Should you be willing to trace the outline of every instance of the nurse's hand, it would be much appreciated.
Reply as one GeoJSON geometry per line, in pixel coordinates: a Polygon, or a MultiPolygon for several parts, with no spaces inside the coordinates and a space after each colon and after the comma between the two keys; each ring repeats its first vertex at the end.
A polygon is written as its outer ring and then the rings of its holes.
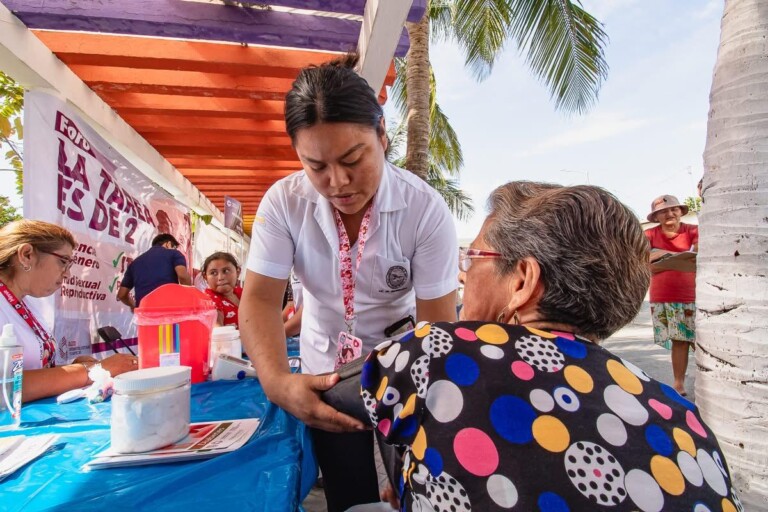
{"type": "Polygon", "coordinates": [[[310,375],[288,374],[273,378],[270,386],[272,393],[268,393],[270,400],[311,427],[333,432],[346,432],[363,430],[367,428],[364,424],[352,417],[340,412],[323,402],[320,397],[320,393],[333,387],[339,380],[338,374],[334,374],[314,376],[310,375]]]}

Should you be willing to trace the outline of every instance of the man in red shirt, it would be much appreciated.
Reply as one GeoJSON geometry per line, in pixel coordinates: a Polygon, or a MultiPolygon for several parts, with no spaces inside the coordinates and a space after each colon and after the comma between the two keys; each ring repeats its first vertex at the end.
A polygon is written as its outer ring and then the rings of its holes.
{"type": "MultiPolygon", "coordinates": [[[[654,342],[672,351],[671,355],[675,389],[682,395],[686,395],[684,381],[687,367],[690,344],[695,343],[695,272],[684,272],[672,270],[659,270],[652,267],[652,275],[650,290],[651,311],[654,329],[654,342]]],[[[651,263],[670,253],[677,253],[691,251],[696,252],[698,248],[698,226],[682,223],[680,218],[688,212],[688,207],[680,203],[676,197],[669,195],[663,195],[653,201],[651,211],[647,218],[650,222],[659,222],[658,226],[644,231],[651,246],[651,263]]]]}

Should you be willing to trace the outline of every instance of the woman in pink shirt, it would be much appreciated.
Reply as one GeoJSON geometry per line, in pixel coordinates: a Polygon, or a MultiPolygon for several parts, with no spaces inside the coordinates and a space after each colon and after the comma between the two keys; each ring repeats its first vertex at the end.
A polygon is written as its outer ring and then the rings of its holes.
{"type": "MultiPolygon", "coordinates": [[[[671,351],[672,366],[674,378],[674,387],[681,395],[686,396],[684,382],[688,361],[690,344],[695,343],[695,272],[685,272],[670,270],[657,270],[652,268],[652,276],[650,290],[650,299],[655,343],[671,351]]],[[[647,217],[648,221],[660,223],[656,227],[646,230],[645,234],[651,245],[651,263],[671,252],[698,251],[698,226],[681,223],[682,216],[688,213],[688,207],[680,203],[675,196],[665,195],[653,200],[651,212],[647,217]]]]}

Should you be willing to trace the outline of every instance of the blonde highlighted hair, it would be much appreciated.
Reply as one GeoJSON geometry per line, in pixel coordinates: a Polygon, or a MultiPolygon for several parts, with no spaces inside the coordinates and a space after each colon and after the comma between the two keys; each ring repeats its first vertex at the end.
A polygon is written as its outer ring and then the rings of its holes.
{"type": "Polygon", "coordinates": [[[55,251],[68,243],[72,248],[76,248],[77,244],[72,234],[66,228],[47,222],[34,220],[22,219],[8,224],[0,228],[0,271],[12,276],[15,270],[14,260],[20,247],[26,244],[31,245],[36,251],[47,252],[55,251]]]}

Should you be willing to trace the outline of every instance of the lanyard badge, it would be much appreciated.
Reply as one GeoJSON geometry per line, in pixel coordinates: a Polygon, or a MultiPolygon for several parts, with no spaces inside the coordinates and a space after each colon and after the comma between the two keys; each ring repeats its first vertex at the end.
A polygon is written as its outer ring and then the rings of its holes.
{"type": "Polygon", "coordinates": [[[341,331],[338,337],[335,364],[335,369],[361,356],[363,343],[361,339],[354,334],[357,319],[354,311],[355,291],[355,283],[367,239],[373,203],[371,203],[365,213],[361,223],[358,238],[358,249],[354,276],[352,271],[351,248],[350,240],[345,227],[338,211],[334,209],[333,211],[339,238],[339,248],[340,274],[344,307],[344,320],[346,327],[346,331],[341,331]]]}
{"type": "Polygon", "coordinates": [[[334,370],[338,370],[342,366],[362,356],[362,340],[358,337],[343,331],[338,334],[336,357],[334,366],[334,370]]]}

